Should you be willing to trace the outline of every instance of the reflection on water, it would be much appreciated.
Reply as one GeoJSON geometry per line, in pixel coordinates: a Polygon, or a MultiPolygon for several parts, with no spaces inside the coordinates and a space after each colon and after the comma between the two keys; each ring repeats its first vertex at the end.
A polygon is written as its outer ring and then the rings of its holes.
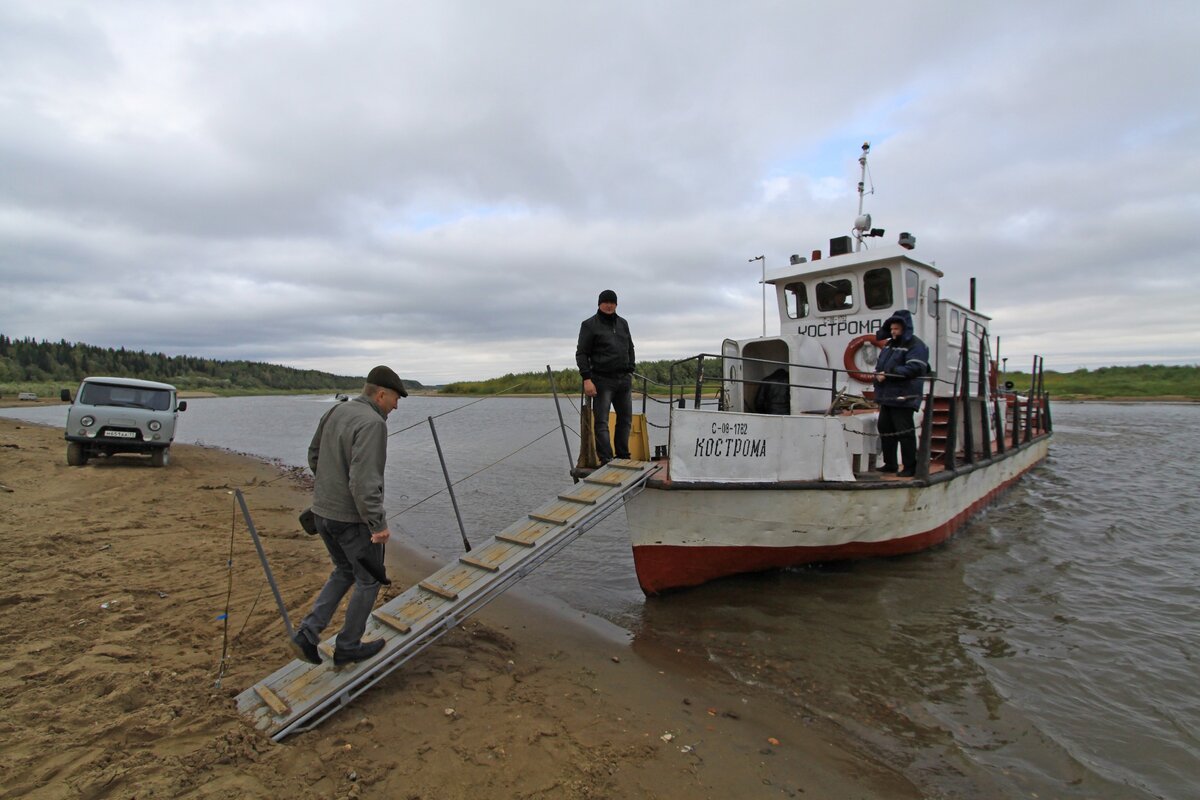
{"type": "MultiPolygon", "coordinates": [[[[936,797],[1009,796],[1139,798],[1193,796],[1200,771],[1200,694],[1194,690],[1200,635],[1200,551],[1192,458],[1200,432],[1200,408],[1192,406],[1059,405],[1055,410],[1056,436],[1050,458],[942,547],[917,555],[738,577],[647,601],[636,587],[623,514],[615,514],[525,580],[526,585],[608,618],[634,632],[635,647],[660,662],[701,660],[710,679],[770,693],[793,708],[798,725],[819,715],[834,720],[936,797]]],[[[465,525],[473,541],[496,532],[566,485],[567,460],[551,400],[525,399],[488,401],[437,420],[451,475],[461,479],[529,443],[528,448],[456,487],[465,525]]],[[[180,441],[196,441],[303,465],[309,436],[330,398],[237,398],[192,401],[180,424],[180,441]]],[[[446,557],[458,555],[461,544],[427,426],[394,435],[389,450],[387,498],[391,514],[413,505],[392,526],[446,557]]],[[[388,423],[392,431],[463,404],[463,400],[412,397],[388,423]]],[[[1,413],[62,424],[65,409],[10,409],[1,413]]]]}

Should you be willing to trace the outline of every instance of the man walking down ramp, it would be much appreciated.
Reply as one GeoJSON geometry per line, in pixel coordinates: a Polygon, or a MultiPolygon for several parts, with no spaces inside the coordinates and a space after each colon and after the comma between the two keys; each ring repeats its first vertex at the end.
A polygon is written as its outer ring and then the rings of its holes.
{"type": "Polygon", "coordinates": [[[386,418],[408,394],[399,376],[385,365],[371,369],[361,395],[349,401],[335,404],[322,418],[308,450],[308,460],[315,477],[312,511],[316,528],[327,549],[334,568],[309,613],[301,623],[292,643],[299,657],[312,664],[322,663],[317,644],[345,594],[353,587],[343,626],[335,639],[334,666],[370,659],[383,649],[384,639],[362,642],[364,630],[380,588],[379,576],[385,575],[383,562],[384,544],[390,536],[384,509],[384,473],[387,441],[386,418]]]}

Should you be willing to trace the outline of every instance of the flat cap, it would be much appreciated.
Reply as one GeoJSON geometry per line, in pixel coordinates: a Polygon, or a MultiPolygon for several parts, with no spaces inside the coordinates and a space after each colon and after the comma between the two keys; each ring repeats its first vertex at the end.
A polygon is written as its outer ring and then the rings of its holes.
{"type": "Polygon", "coordinates": [[[367,377],[367,383],[396,391],[400,397],[407,397],[408,393],[397,373],[387,366],[380,365],[373,368],[369,373],[367,377]]]}

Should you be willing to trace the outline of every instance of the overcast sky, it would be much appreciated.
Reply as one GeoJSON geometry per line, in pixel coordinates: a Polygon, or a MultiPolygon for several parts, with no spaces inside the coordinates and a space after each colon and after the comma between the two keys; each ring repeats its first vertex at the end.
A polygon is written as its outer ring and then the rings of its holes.
{"type": "Polygon", "coordinates": [[[0,333],[182,354],[258,360],[360,375],[379,362],[428,384],[571,364],[579,321],[593,312],[600,289],[615,288],[642,358],[683,357],[761,332],[760,253],[772,269],[847,232],[856,213],[859,145],[870,140],[874,225],[917,235],[917,254],[946,271],[941,294],[965,302],[971,275],[1012,367],[1041,352],[1051,370],[1126,363],[1200,363],[1200,12],[1193,2],[551,2],[210,2],[6,0],[0,14],[0,333]]]}

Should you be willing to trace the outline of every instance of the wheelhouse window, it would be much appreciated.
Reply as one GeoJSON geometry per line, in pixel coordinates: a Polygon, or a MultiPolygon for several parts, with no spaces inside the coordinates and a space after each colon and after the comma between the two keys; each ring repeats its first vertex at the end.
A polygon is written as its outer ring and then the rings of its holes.
{"type": "Polygon", "coordinates": [[[927,308],[928,314],[933,317],[937,316],[938,288],[936,285],[928,287],[927,294],[927,308]]]}
{"type": "Polygon", "coordinates": [[[806,288],[804,282],[786,284],[784,293],[788,316],[792,319],[808,317],[809,312],[809,305],[806,288]]]}
{"type": "Polygon", "coordinates": [[[961,316],[959,311],[955,309],[951,309],[950,318],[950,331],[953,333],[958,333],[961,328],[961,316]]]}
{"type": "Polygon", "coordinates": [[[917,314],[918,310],[919,286],[919,275],[915,270],[909,269],[905,273],[905,287],[906,305],[911,314],[917,314]]]}
{"type": "Polygon", "coordinates": [[[838,279],[829,281],[822,281],[816,285],[816,296],[818,309],[823,312],[845,312],[854,306],[853,283],[848,279],[838,279]]]}
{"type": "Polygon", "coordinates": [[[889,309],[893,304],[894,295],[891,269],[886,268],[878,268],[867,271],[864,276],[863,282],[865,303],[869,309],[889,309]]]}

